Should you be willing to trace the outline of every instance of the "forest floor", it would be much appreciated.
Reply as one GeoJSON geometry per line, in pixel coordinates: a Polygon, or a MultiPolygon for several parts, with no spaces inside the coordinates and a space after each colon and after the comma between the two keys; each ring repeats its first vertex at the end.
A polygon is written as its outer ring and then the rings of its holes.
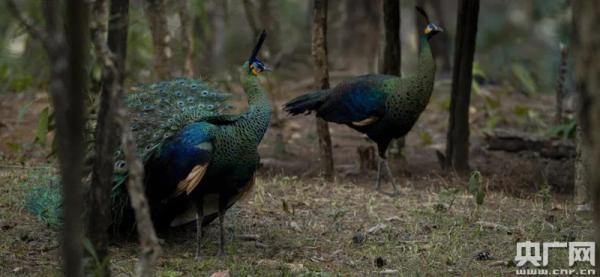
{"type": "MultiPolygon", "coordinates": [[[[482,173],[486,191],[485,203],[477,208],[466,188],[466,178],[440,168],[434,151],[444,149],[449,82],[440,81],[437,85],[431,103],[409,135],[402,156],[392,159],[392,168],[402,188],[402,196],[392,197],[374,190],[374,172],[359,172],[356,148],[371,143],[345,126],[331,125],[336,165],[336,181],[327,183],[319,176],[314,117],[291,118],[281,114],[269,130],[260,148],[264,163],[253,192],[228,212],[226,223],[228,256],[223,260],[217,259],[218,229],[215,223],[207,227],[204,260],[195,261],[194,226],[185,226],[161,235],[164,249],[157,269],[160,276],[200,276],[227,270],[234,276],[271,276],[290,275],[319,276],[342,275],[367,276],[385,274],[408,276],[429,276],[452,275],[467,276],[514,275],[516,268],[513,262],[517,241],[589,241],[592,236],[592,221],[588,215],[575,213],[572,200],[573,161],[568,159],[559,160],[543,159],[532,153],[515,154],[487,151],[482,137],[485,130],[508,127],[543,135],[551,127],[552,99],[550,95],[536,95],[535,99],[513,91],[492,87],[482,87],[474,97],[471,111],[471,166],[482,173]]],[[[48,102],[44,93],[0,94],[0,275],[31,275],[46,276],[57,272],[59,248],[56,231],[39,223],[23,209],[29,183],[47,182],[47,175],[53,170],[46,160],[48,150],[34,144],[37,115],[48,102]],[[29,110],[21,109],[30,102],[29,110]]],[[[139,249],[135,240],[114,241],[111,246],[112,269],[116,276],[131,276],[139,249]]],[[[552,251],[549,267],[564,268],[568,266],[566,251],[552,251]]],[[[297,92],[283,84],[280,90],[297,92]]],[[[293,93],[277,96],[284,100],[293,93]]],[[[387,183],[383,190],[392,191],[387,183]]]]}

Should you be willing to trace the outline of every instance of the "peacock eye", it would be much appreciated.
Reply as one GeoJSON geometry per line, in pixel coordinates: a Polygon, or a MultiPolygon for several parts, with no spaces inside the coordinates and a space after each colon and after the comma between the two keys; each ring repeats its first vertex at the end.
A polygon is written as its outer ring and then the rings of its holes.
{"type": "Polygon", "coordinates": [[[209,95],[209,92],[205,90],[204,89],[201,93],[201,95],[205,97],[209,95]]]}
{"type": "Polygon", "coordinates": [[[194,101],[194,97],[191,97],[191,96],[187,98],[187,102],[189,103],[193,103],[194,101]]]}
{"type": "Polygon", "coordinates": [[[121,170],[125,169],[127,164],[126,163],[124,160],[120,160],[116,162],[115,161],[115,166],[114,166],[116,170],[121,170]]]}
{"type": "Polygon", "coordinates": [[[180,91],[176,91],[175,94],[177,97],[182,97],[183,95],[184,94],[180,91]]]}
{"type": "Polygon", "coordinates": [[[198,85],[194,84],[192,84],[191,87],[191,89],[195,89],[194,90],[198,88],[198,85]]]}
{"type": "Polygon", "coordinates": [[[143,108],[144,111],[149,111],[153,109],[153,106],[151,105],[144,105],[143,108]]]}
{"type": "Polygon", "coordinates": [[[182,85],[186,82],[184,80],[180,80],[177,82],[181,85],[182,85]]]}
{"type": "Polygon", "coordinates": [[[163,136],[163,138],[167,138],[170,137],[171,134],[169,133],[164,133],[163,136]]]}
{"type": "Polygon", "coordinates": [[[183,108],[185,104],[184,103],[183,101],[179,100],[180,101],[176,101],[178,102],[176,103],[179,108],[183,108]]]}
{"type": "Polygon", "coordinates": [[[198,106],[201,108],[205,108],[205,104],[199,104],[198,106]]]}
{"type": "Polygon", "coordinates": [[[212,104],[208,104],[206,107],[207,109],[212,110],[214,107],[214,105],[212,104]]]}

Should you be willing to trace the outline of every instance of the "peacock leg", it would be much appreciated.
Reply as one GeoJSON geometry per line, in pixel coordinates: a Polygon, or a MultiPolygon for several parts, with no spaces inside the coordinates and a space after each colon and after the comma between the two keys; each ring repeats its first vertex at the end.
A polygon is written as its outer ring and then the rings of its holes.
{"type": "Polygon", "coordinates": [[[203,202],[201,199],[199,202],[195,204],[196,210],[196,259],[199,260],[201,259],[201,246],[202,248],[201,242],[203,235],[202,225],[204,216],[203,207],[203,202]]]}
{"type": "Polygon", "coordinates": [[[391,172],[388,161],[389,160],[385,159],[385,166],[387,173],[388,176],[394,190],[393,196],[394,195],[399,195],[400,193],[400,192],[397,185],[395,181],[395,179],[391,172]]]}
{"type": "Polygon", "coordinates": [[[379,190],[381,186],[381,166],[384,160],[380,156],[378,159],[377,169],[376,186],[376,190],[379,190]]]}
{"type": "Polygon", "coordinates": [[[219,219],[220,235],[220,243],[219,252],[218,254],[219,258],[223,259],[226,255],[224,248],[225,244],[224,227],[224,221],[225,213],[225,209],[221,208],[220,207],[218,214],[219,219]]]}

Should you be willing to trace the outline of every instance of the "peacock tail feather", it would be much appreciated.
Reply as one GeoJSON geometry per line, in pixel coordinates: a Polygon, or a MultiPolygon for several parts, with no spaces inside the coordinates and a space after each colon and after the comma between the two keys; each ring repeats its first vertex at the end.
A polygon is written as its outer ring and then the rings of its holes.
{"type": "MultiPolygon", "coordinates": [[[[159,149],[165,140],[178,132],[187,125],[205,118],[221,115],[232,107],[227,102],[231,94],[218,91],[204,81],[185,78],[176,79],[152,84],[138,85],[132,88],[130,93],[126,96],[125,101],[128,111],[132,131],[137,144],[137,154],[145,164],[150,155],[159,149]]],[[[60,181],[56,177],[50,181],[30,187],[25,209],[34,215],[42,222],[52,226],[60,226],[62,222],[61,204],[62,205],[60,181]]],[[[129,207],[129,199],[125,184],[128,176],[128,169],[124,157],[123,151],[119,149],[114,154],[114,162],[113,185],[111,194],[113,223],[117,229],[125,219],[126,211],[129,207]]],[[[90,155],[93,150],[94,134],[86,134],[86,138],[90,155]]],[[[87,121],[88,129],[94,130],[95,125],[95,118],[87,121]]]]}

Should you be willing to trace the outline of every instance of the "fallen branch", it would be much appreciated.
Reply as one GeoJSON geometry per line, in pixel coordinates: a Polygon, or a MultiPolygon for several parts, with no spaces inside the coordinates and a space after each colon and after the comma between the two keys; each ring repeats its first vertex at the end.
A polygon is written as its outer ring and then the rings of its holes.
{"type": "Polygon", "coordinates": [[[498,129],[491,132],[484,132],[484,139],[488,145],[487,148],[494,151],[518,152],[525,151],[531,151],[539,153],[542,157],[554,159],[571,158],[575,156],[575,145],[570,141],[553,139],[540,137],[530,134],[513,130],[498,129]]]}

